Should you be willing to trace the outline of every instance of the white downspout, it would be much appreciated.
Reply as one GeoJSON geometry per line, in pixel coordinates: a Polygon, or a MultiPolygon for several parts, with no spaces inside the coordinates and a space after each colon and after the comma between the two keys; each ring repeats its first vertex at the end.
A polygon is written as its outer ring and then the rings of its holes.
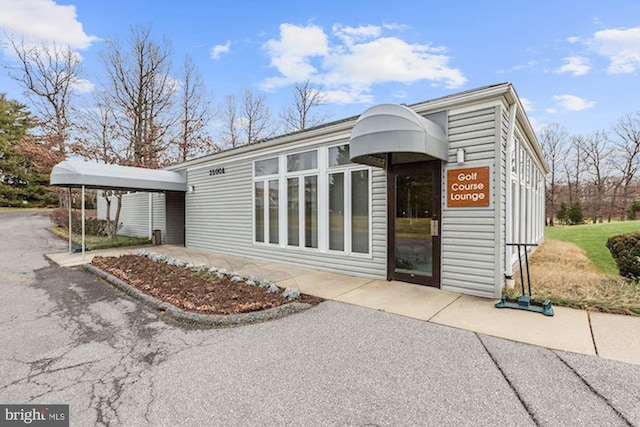
{"type": "Polygon", "coordinates": [[[84,217],[85,219],[84,212],[84,183],[82,186],[82,253],[84,256],[84,217]]]}
{"type": "Polygon", "coordinates": [[[68,194],[69,198],[68,203],[69,203],[68,210],[68,238],[69,254],[73,253],[72,244],[72,190],[70,186],[68,189],[68,194]]]}
{"type": "Polygon", "coordinates": [[[148,221],[149,227],[149,231],[148,229],[150,239],[153,238],[153,222],[152,224],[153,218],[153,193],[150,192],[149,195],[149,211],[148,209],[149,215],[148,221]]]}
{"type": "Polygon", "coordinates": [[[82,198],[81,202],[82,208],[81,213],[82,211],[82,253],[84,256],[85,250],[85,187],[86,186],[82,185],[82,198]]]}
{"type": "MultiPolygon", "coordinates": [[[[507,167],[506,175],[507,179],[506,192],[506,243],[514,243],[513,238],[514,219],[513,216],[513,204],[512,161],[513,155],[515,126],[517,109],[517,103],[514,101],[509,108],[509,119],[507,135],[506,165],[507,167]]],[[[505,276],[511,277],[513,274],[512,259],[513,247],[505,245],[505,276]]]]}

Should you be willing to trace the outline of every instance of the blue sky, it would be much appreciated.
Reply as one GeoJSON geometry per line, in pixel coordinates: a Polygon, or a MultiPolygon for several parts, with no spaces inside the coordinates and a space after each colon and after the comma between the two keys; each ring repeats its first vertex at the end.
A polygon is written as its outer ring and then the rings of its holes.
{"type": "MultiPolygon", "coordinates": [[[[523,101],[534,128],[557,122],[573,134],[586,134],[611,127],[622,115],[640,111],[640,0],[525,1],[513,0],[472,1],[456,0],[418,1],[272,1],[58,0],[0,0],[0,38],[10,35],[32,42],[51,41],[70,45],[82,56],[86,82],[79,87],[86,91],[99,85],[102,69],[98,55],[108,37],[126,40],[133,24],[150,24],[156,38],[166,37],[172,42],[176,71],[187,53],[191,55],[218,103],[224,96],[246,88],[265,92],[268,106],[275,117],[291,101],[293,83],[307,79],[325,90],[326,107],[333,121],[358,114],[378,103],[415,103],[495,83],[512,82],[523,101]]],[[[22,101],[21,89],[4,75],[0,77],[0,91],[22,101]]],[[[13,58],[0,39],[0,62],[11,65],[13,58]]]]}

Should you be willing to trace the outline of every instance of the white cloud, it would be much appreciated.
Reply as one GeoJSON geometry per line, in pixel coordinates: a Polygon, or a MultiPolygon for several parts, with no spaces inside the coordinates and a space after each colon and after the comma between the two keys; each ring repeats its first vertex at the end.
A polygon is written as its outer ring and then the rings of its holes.
{"type": "Polygon", "coordinates": [[[589,101],[574,95],[570,95],[567,94],[563,95],[553,96],[554,101],[566,110],[573,111],[578,111],[588,109],[594,107],[596,103],[595,101],[589,101]]]}
{"type": "Polygon", "coordinates": [[[531,60],[524,64],[520,64],[513,67],[513,70],[516,71],[520,70],[535,67],[533,66],[537,65],[537,61],[535,60],[531,60]]]}
{"type": "Polygon", "coordinates": [[[449,66],[450,57],[446,56],[446,47],[434,47],[428,44],[411,44],[396,37],[382,37],[384,27],[371,25],[356,27],[347,27],[337,24],[332,27],[333,40],[322,28],[314,25],[300,26],[289,24],[281,24],[279,39],[271,39],[263,46],[271,58],[271,65],[278,70],[279,75],[266,79],[262,85],[264,89],[272,89],[310,78],[326,87],[327,91],[327,101],[346,103],[367,103],[374,100],[370,93],[372,85],[390,82],[401,82],[407,84],[425,80],[451,88],[461,87],[467,80],[460,70],[449,66]]]}
{"type": "Polygon", "coordinates": [[[547,125],[540,122],[534,117],[529,116],[529,121],[535,133],[540,133],[547,125]]]}
{"type": "Polygon", "coordinates": [[[634,73],[640,66],[640,27],[633,28],[609,29],[596,32],[593,37],[587,43],[590,48],[596,53],[607,58],[611,62],[607,71],[614,74],[621,73],[634,73]]]}
{"type": "Polygon", "coordinates": [[[572,37],[568,37],[567,40],[570,43],[576,43],[580,42],[581,39],[579,37],[573,36],[572,37]]]}
{"type": "Polygon", "coordinates": [[[527,112],[535,111],[535,109],[531,101],[525,98],[520,98],[520,100],[524,109],[527,112]]]}
{"type": "Polygon", "coordinates": [[[340,24],[335,24],[332,28],[333,34],[342,40],[346,45],[351,46],[356,42],[360,42],[380,36],[382,29],[381,27],[372,25],[355,27],[345,27],[340,24]]]}
{"type": "Polygon", "coordinates": [[[82,93],[90,93],[94,91],[95,89],[95,85],[90,81],[86,79],[84,79],[76,78],[72,85],[77,92],[82,93]]]}
{"type": "Polygon", "coordinates": [[[217,45],[213,46],[210,50],[210,54],[211,58],[217,60],[224,54],[228,53],[230,50],[231,43],[228,39],[227,42],[223,45],[217,45]]]}
{"type": "Polygon", "coordinates": [[[561,67],[553,71],[556,73],[571,73],[573,77],[583,75],[590,71],[591,67],[589,59],[585,57],[580,56],[564,57],[563,59],[566,63],[561,67]]]}
{"type": "Polygon", "coordinates": [[[458,87],[465,83],[466,79],[459,70],[448,67],[449,57],[438,53],[432,53],[430,46],[409,44],[399,38],[379,38],[366,43],[353,45],[348,52],[332,54],[325,59],[325,63],[332,72],[326,77],[330,84],[335,80],[353,85],[369,85],[391,81],[397,81],[405,83],[412,83],[419,80],[432,80],[442,82],[449,88],[458,87]]]}
{"type": "Polygon", "coordinates": [[[58,5],[52,0],[0,0],[0,30],[10,37],[23,40],[28,45],[54,41],[58,44],[68,45],[73,49],[86,49],[99,38],[87,34],[84,32],[82,23],[78,21],[75,6],[71,5],[58,5]]]}
{"type": "Polygon", "coordinates": [[[343,90],[332,90],[324,91],[325,99],[328,103],[341,104],[349,104],[353,103],[362,104],[373,104],[375,100],[374,95],[361,90],[347,88],[343,90]]]}
{"type": "Polygon", "coordinates": [[[403,90],[396,90],[392,95],[394,98],[399,99],[404,99],[408,96],[407,91],[403,90]]]}
{"type": "Polygon", "coordinates": [[[382,25],[384,29],[388,30],[392,30],[403,31],[411,28],[409,25],[393,23],[389,23],[391,24],[384,24],[382,25]]]}
{"type": "Polygon", "coordinates": [[[315,74],[317,68],[310,63],[310,59],[314,57],[322,57],[327,55],[329,50],[328,43],[328,37],[320,27],[313,25],[302,27],[284,23],[280,25],[280,40],[270,39],[264,46],[271,59],[271,65],[279,70],[284,78],[270,78],[262,85],[267,89],[293,82],[305,80],[315,74]]]}

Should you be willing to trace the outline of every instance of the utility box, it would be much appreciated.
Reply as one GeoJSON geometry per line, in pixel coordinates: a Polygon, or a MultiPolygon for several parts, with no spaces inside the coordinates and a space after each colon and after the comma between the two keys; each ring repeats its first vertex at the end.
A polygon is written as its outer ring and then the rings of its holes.
{"type": "Polygon", "coordinates": [[[155,229],[154,231],[153,229],[152,240],[152,244],[155,245],[161,245],[162,243],[161,234],[161,230],[159,229],[155,229]]]}

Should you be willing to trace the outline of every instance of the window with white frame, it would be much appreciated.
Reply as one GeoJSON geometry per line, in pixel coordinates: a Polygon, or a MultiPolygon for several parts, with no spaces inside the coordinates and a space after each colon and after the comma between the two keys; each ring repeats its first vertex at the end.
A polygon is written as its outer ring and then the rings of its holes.
{"type": "Polygon", "coordinates": [[[254,240],[257,242],[279,244],[279,174],[279,170],[278,157],[267,159],[254,162],[254,240]]]}
{"type": "Polygon", "coordinates": [[[324,147],[297,153],[285,154],[254,162],[254,242],[277,244],[281,247],[293,247],[318,250],[322,252],[335,251],[350,254],[370,254],[371,200],[371,167],[350,162],[348,144],[329,147],[324,147]]]}
{"type": "Polygon", "coordinates": [[[328,170],[327,175],[329,207],[328,224],[328,249],[334,251],[368,254],[370,250],[370,169],[349,162],[349,146],[346,144],[329,148],[328,170]]]}
{"type": "Polygon", "coordinates": [[[318,248],[318,153],[316,149],[304,152],[286,155],[287,171],[286,179],[287,185],[287,245],[292,246],[303,246],[307,248],[318,248]]]}

